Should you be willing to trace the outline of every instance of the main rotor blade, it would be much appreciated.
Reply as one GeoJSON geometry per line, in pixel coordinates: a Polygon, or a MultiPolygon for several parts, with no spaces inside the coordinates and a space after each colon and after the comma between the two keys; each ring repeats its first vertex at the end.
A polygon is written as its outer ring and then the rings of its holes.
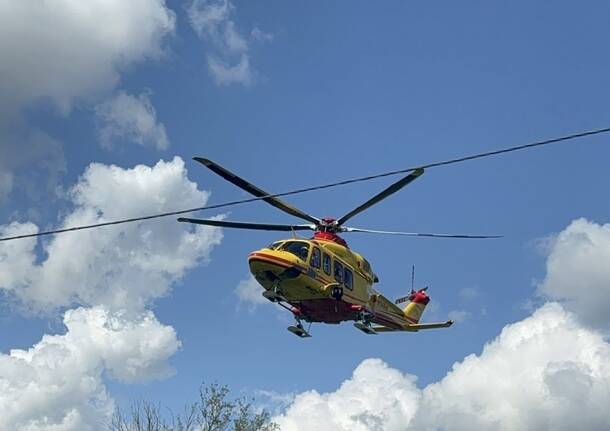
{"type": "Polygon", "coordinates": [[[315,225],[291,225],[271,224],[236,222],[220,220],[202,219],[182,218],[178,218],[178,222],[185,222],[227,228],[232,228],[256,230],[275,231],[286,231],[309,230],[315,230],[315,225]]]}
{"type": "Polygon", "coordinates": [[[451,234],[422,233],[408,232],[382,231],[378,230],[362,229],[349,227],[342,228],[342,232],[358,232],[379,234],[398,235],[416,237],[450,238],[469,239],[481,239],[500,238],[504,236],[500,235],[473,235],[451,234]]]}
{"type": "MultiPolygon", "coordinates": [[[[202,164],[217,174],[238,187],[257,197],[266,196],[270,194],[257,187],[208,159],[198,157],[194,157],[194,160],[202,164]]],[[[262,199],[263,200],[273,206],[287,213],[315,224],[319,224],[320,220],[288,204],[276,197],[267,197],[262,199]]]]}
{"type": "Polygon", "coordinates": [[[416,179],[424,173],[424,168],[417,168],[407,176],[394,183],[387,188],[347,214],[337,220],[337,225],[341,225],[354,216],[374,205],[399,190],[416,179]]]}

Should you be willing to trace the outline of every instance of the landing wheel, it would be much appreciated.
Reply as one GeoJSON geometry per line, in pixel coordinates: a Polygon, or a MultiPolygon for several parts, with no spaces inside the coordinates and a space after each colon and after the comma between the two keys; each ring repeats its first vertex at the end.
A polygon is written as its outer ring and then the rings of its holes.
{"type": "Polygon", "coordinates": [[[369,335],[376,335],[377,333],[372,327],[370,323],[371,322],[355,322],[354,325],[356,328],[369,335]]]}
{"type": "Polygon", "coordinates": [[[364,312],[360,312],[358,316],[358,320],[353,324],[356,328],[369,335],[376,335],[377,333],[373,328],[370,321],[370,315],[368,315],[364,312]]]}
{"type": "Polygon", "coordinates": [[[283,295],[279,287],[280,282],[279,278],[278,280],[274,281],[272,290],[267,290],[261,294],[264,296],[264,297],[272,302],[278,303],[282,302],[286,302],[286,298],[283,295]]]}
{"type": "Polygon", "coordinates": [[[300,337],[300,338],[304,338],[311,337],[311,336],[308,331],[306,331],[300,323],[295,326],[289,326],[287,329],[294,334],[300,337]]]}
{"type": "MultiPolygon", "coordinates": [[[[294,308],[292,311],[296,321],[296,325],[287,327],[288,330],[301,338],[306,338],[311,336],[308,331],[304,329],[300,316],[301,316],[300,311],[297,313],[294,308]]],[[[311,321],[308,328],[309,330],[311,326],[311,321]]]]}
{"type": "Polygon", "coordinates": [[[282,302],[286,302],[286,299],[280,294],[270,290],[269,290],[262,293],[263,296],[270,301],[275,303],[282,302]]]}

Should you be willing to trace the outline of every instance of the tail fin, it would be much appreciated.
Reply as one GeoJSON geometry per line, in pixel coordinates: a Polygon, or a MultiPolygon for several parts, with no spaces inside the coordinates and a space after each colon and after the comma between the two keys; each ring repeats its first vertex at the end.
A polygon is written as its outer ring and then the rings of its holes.
{"type": "Polygon", "coordinates": [[[412,323],[418,323],[430,299],[426,293],[427,288],[424,288],[417,291],[412,290],[408,298],[411,301],[403,310],[405,318],[412,323]]]}

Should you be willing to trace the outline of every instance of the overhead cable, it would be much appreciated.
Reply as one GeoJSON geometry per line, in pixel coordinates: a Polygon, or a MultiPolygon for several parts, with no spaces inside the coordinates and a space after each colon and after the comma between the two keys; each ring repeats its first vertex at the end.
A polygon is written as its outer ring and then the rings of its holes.
{"type": "Polygon", "coordinates": [[[410,172],[421,168],[426,169],[459,163],[467,161],[543,146],[549,145],[610,132],[610,127],[607,127],[563,136],[521,145],[445,160],[372,175],[349,179],[326,184],[303,188],[285,192],[256,197],[193,208],[137,217],[78,226],[8,237],[0,238],[0,242],[19,239],[76,231],[101,227],[154,219],[178,215],[200,211],[224,208],[261,200],[272,197],[282,197],[357,183],[410,172]]]}

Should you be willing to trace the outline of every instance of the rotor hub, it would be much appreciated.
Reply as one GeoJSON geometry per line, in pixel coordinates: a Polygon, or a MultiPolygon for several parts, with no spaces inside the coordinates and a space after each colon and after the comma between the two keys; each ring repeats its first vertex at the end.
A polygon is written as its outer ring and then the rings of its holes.
{"type": "Polygon", "coordinates": [[[337,232],[339,227],[336,219],[329,217],[323,217],[325,218],[321,218],[319,223],[317,227],[317,229],[325,232],[337,232]]]}

